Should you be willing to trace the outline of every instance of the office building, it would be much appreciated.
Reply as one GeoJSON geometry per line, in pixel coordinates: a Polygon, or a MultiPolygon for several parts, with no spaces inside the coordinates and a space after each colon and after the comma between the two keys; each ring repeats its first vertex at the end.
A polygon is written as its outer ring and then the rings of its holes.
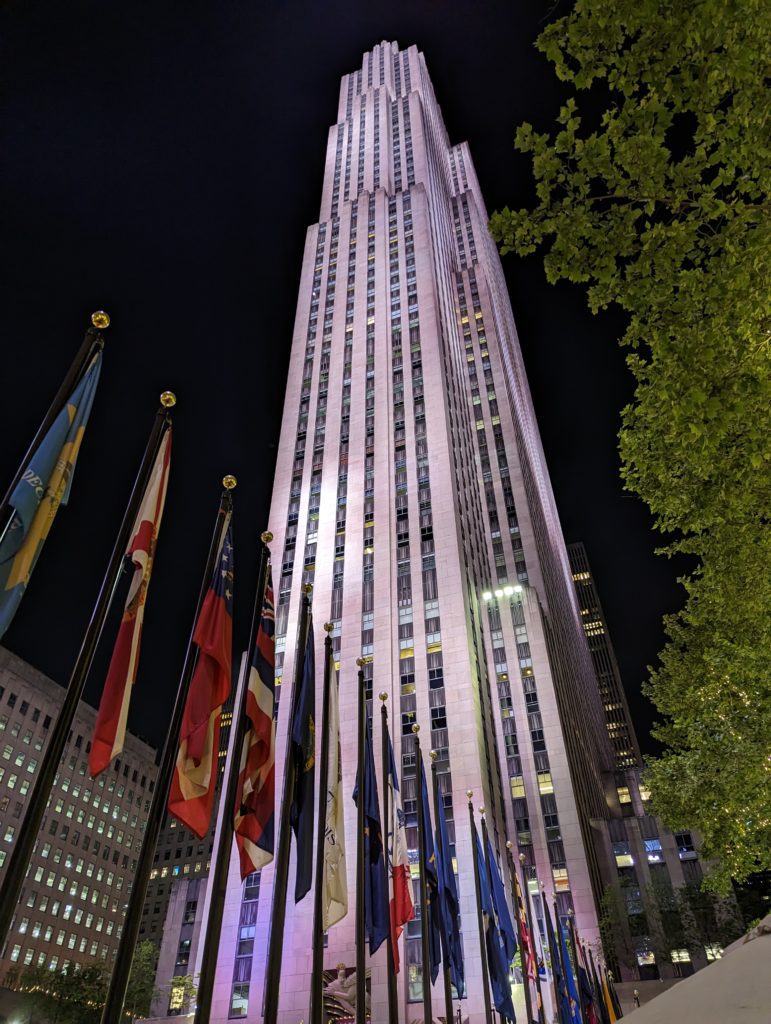
{"type": "MultiPolygon", "coordinates": [[[[322,623],[330,620],[339,668],[344,792],[353,790],[356,753],[356,658],[365,657],[369,694],[386,691],[411,850],[417,850],[414,723],[420,724],[422,749],[438,751],[439,781],[456,854],[468,988],[462,1018],[482,1021],[482,992],[466,790],[485,815],[499,858],[509,838],[525,856],[528,879],[555,892],[561,914],[573,908],[581,935],[595,940],[602,881],[590,821],[605,817],[616,800],[613,755],[579,613],[499,257],[486,229],[488,217],[467,143],[450,143],[422,53],[385,41],[364,55],[362,67],[342,79],[337,116],[329,132],[320,215],[306,236],[271,512],[278,693],[292,685],[302,585],[312,583],[318,666],[321,662],[322,623]]],[[[273,886],[273,865],[262,871],[260,898],[244,900],[234,867],[225,919],[212,1020],[260,1014],[273,886]]],[[[288,908],[281,981],[280,1021],[294,1024],[308,1012],[312,898],[288,908]]],[[[398,987],[402,1021],[418,1018],[422,986],[418,922],[407,928],[398,987]]],[[[353,910],[329,935],[324,966],[355,965],[353,910]]],[[[384,946],[369,962],[373,1020],[385,1019],[386,957],[384,946]]],[[[354,804],[347,802],[350,907],[354,906],[354,804]]],[[[279,705],[277,766],[285,760],[287,697],[279,705]]],[[[376,749],[380,749],[380,714],[373,715],[376,749]]]]}
{"type": "MultiPolygon", "coordinates": [[[[128,732],[123,753],[95,780],[89,778],[87,760],[97,712],[81,702],[67,742],[11,929],[0,959],[0,977],[5,978],[32,965],[60,969],[69,964],[113,963],[157,774],[154,749],[128,732]]],[[[65,693],[60,686],[4,648],[0,648],[0,877],[18,831],[24,827],[25,805],[31,791],[34,775],[44,753],[65,693]]]]}

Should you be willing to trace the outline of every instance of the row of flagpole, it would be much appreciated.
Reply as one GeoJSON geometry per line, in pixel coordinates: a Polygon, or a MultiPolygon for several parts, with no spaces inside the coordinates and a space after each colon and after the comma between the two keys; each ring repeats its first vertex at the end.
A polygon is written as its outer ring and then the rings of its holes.
{"type": "MultiPolygon", "coordinates": [[[[215,795],[221,711],[231,689],[233,580],[232,499],[235,477],[224,479],[195,612],[103,1014],[103,1024],[120,1021],[158,835],[166,810],[201,838],[209,831],[215,795]]],[[[296,843],[295,903],[313,887],[313,837],[317,828],[310,1024],[323,1021],[323,935],[348,912],[337,673],[328,624],[324,660],[319,805],[315,814],[315,654],[309,585],[303,588],[287,738],[264,999],[264,1022],[275,1024],[277,1017],[292,833],[296,843]]],[[[91,776],[99,775],[122,750],[131,693],[139,662],[142,621],[164,506],[170,466],[172,392],[164,392],[81,647],[0,890],[0,943],[8,934],[62,753],[124,565],[130,560],[134,571],[102,695],[89,760],[91,776]]],[[[263,533],[249,647],[242,661],[233,719],[232,752],[222,787],[195,1021],[209,1024],[231,849],[235,834],[242,878],[273,860],[275,808],[275,617],[268,545],[273,536],[263,533]]],[[[363,663],[358,661],[358,709],[356,901],[356,1019],[365,1024],[367,943],[370,957],[387,939],[389,1024],[397,1023],[398,937],[414,915],[410,870],[396,765],[389,733],[385,693],[381,693],[383,814],[381,818],[363,663]]],[[[0,637],[17,608],[59,505],[65,502],[99,378],[106,314],[99,313],[0,507],[0,637]]],[[[432,988],[442,964],[445,1016],[452,1020],[452,986],[461,997],[465,990],[458,896],[442,799],[432,750],[433,829],[418,725],[414,725],[424,1019],[432,1021],[432,988]]],[[[516,948],[520,948],[528,1020],[546,1024],[534,938],[528,922],[526,880],[520,885],[509,843],[507,853],[516,934],[483,813],[481,846],[469,792],[469,811],[486,1022],[491,1023],[492,1006],[506,1019],[514,1021],[509,974],[516,948]],[[537,992],[537,1018],[533,1018],[530,981],[537,992]]],[[[544,895],[555,1001],[561,1024],[611,1024],[620,1014],[607,973],[601,983],[591,954],[591,971],[570,919],[568,954],[564,929],[555,910],[560,936],[557,943],[544,895]]]]}

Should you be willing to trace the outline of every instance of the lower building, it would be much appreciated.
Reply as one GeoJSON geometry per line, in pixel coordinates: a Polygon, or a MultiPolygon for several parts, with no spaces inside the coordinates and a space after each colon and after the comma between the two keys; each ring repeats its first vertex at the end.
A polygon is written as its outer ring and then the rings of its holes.
{"type": "Polygon", "coordinates": [[[722,949],[742,932],[742,923],[735,899],[719,900],[701,889],[703,871],[695,832],[672,833],[658,817],[648,813],[647,804],[650,794],[640,778],[643,763],[606,619],[584,544],[579,542],[567,546],[580,611],[605,710],[607,731],[616,757],[615,784],[621,815],[593,821],[598,838],[598,856],[604,859],[605,893],[601,904],[600,924],[605,954],[624,978],[645,979],[683,977],[722,955],[722,949]]]}
{"type": "MultiPolygon", "coordinates": [[[[97,711],[81,702],[67,742],[7,942],[0,955],[0,977],[8,980],[26,967],[46,965],[53,970],[72,964],[91,964],[96,960],[110,965],[116,953],[157,774],[154,748],[135,736],[127,733],[124,752],[95,781],[89,777],[87,760],[97,711]]],[[[62,687],[4,648],[0,647],[0,880],[13,843],[24,825],[25,811],[34,776],[46,750],[65,693],[62,687]]]]}

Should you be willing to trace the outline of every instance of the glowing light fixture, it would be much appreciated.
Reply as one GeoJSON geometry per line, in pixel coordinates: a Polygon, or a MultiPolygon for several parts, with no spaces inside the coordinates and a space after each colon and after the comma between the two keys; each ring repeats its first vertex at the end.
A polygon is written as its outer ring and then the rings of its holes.
{"type": "Polygon", "coordinates": [[[486,602],[492,601],[493,595],[491,591],[485,591],[482,595],[483,600],[486,602]]]}
{"type": "Polygon", "coordinates": [[[504,592],[503,590],[499,588],[500,589],[496,589],[494,593],[496,598],[500,598],[504,596],[504,592]]]}

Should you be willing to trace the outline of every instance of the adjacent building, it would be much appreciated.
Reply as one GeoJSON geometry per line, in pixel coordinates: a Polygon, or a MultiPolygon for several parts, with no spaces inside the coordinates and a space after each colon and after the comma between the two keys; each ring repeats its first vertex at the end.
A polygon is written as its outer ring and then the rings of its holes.
{"type": "MultiPolygon", "coordinates": [[[[81,702],[68,739],[8,938],[0,956],[0,978],[32,965],[57,969],[69,964],[88,964],[102,960],[109,966],[116,953],[156,777],[155,750],[139,738],[127,733],[124,751],[96,781],[89,777],[87,759],[97,712],[81,702]]],[[[24,827],[25,805],[63,699],[63,688],[4,648],[0,647],[0,878],[17,833],[24,827]]]]}
{"type": "MultiPolygon", "coordinates": [[[[423,750],[437,750],[440,785],[456,853],[468,987],[462,1015],[475,1024],[483,1013],[466,791],[483,807],[499,858],[509,838],[522,853],[540,916],[539,879],[564,914],[573,909],[581,935],[595,941],[603,881],[592,821],[620,811],[613,779],[614,755],[582,625],[500,261],[487,230],[487,214],[468,145],[449,141],[424,58],[417,48],[384,41],[365,54],[360,68],[342,79],[337,114],[329,133],[319,221],[307,231],[270,518],[276,615],[278,695],[293,677],[302,586],[311,583],[321,665],[321,622],[332,622],[343,721],[356,717],[356,659],[364,657],[370,695],[386,691],[411,849],[417,849],[414,724],[420,724],[423,750]]],[[[231,875],[212,1020],[260,1015],[273,887],[273,866],[245,888],[231,875]]],[[[288,908],[279,1020],[293,1023],[307,1015],[312,899],[288,908]]],[[[402,1020],[416,1018],[423,985],[418,921],[406,932],[399,985],[402,1020]]],[[[354,923],[352,914],[329,932],[325,966],[354,965],[354,923]]],[[[386,1000],[384,947],[369,961],[373,1019],[383,1019],[386,1000]]],[[[352,793],[355,769],[355,729],[345,728],[342,738],[343,790],[352,793]]],[[[287,713],[279,703],[277,764],[283,764],[287,713]]],[[[353,803],[347,819],[347,848],[354,851],[353,803]]],[[[373,727],[379,744],[379,713],[373,727]]]]}
{"type": "Polygon", "coordinates": [[[604,874],[607,880],[603,902],[605,953],[625,977],[645,979],[683,977],[721,955],[723,945],[740,934],[741,922],[734,899],[718,900],[700,890],[703,874],[697,836],[687,831],[674,833],[646,808],[650,794],[641,779],[642,760],[613,645],[585,547],[579,542],[567,546],[582,621],[596,672],[610,742],[615,754],[615,784],[621,815],[594,822],[600,854],[612,854],[604,874]]]}

